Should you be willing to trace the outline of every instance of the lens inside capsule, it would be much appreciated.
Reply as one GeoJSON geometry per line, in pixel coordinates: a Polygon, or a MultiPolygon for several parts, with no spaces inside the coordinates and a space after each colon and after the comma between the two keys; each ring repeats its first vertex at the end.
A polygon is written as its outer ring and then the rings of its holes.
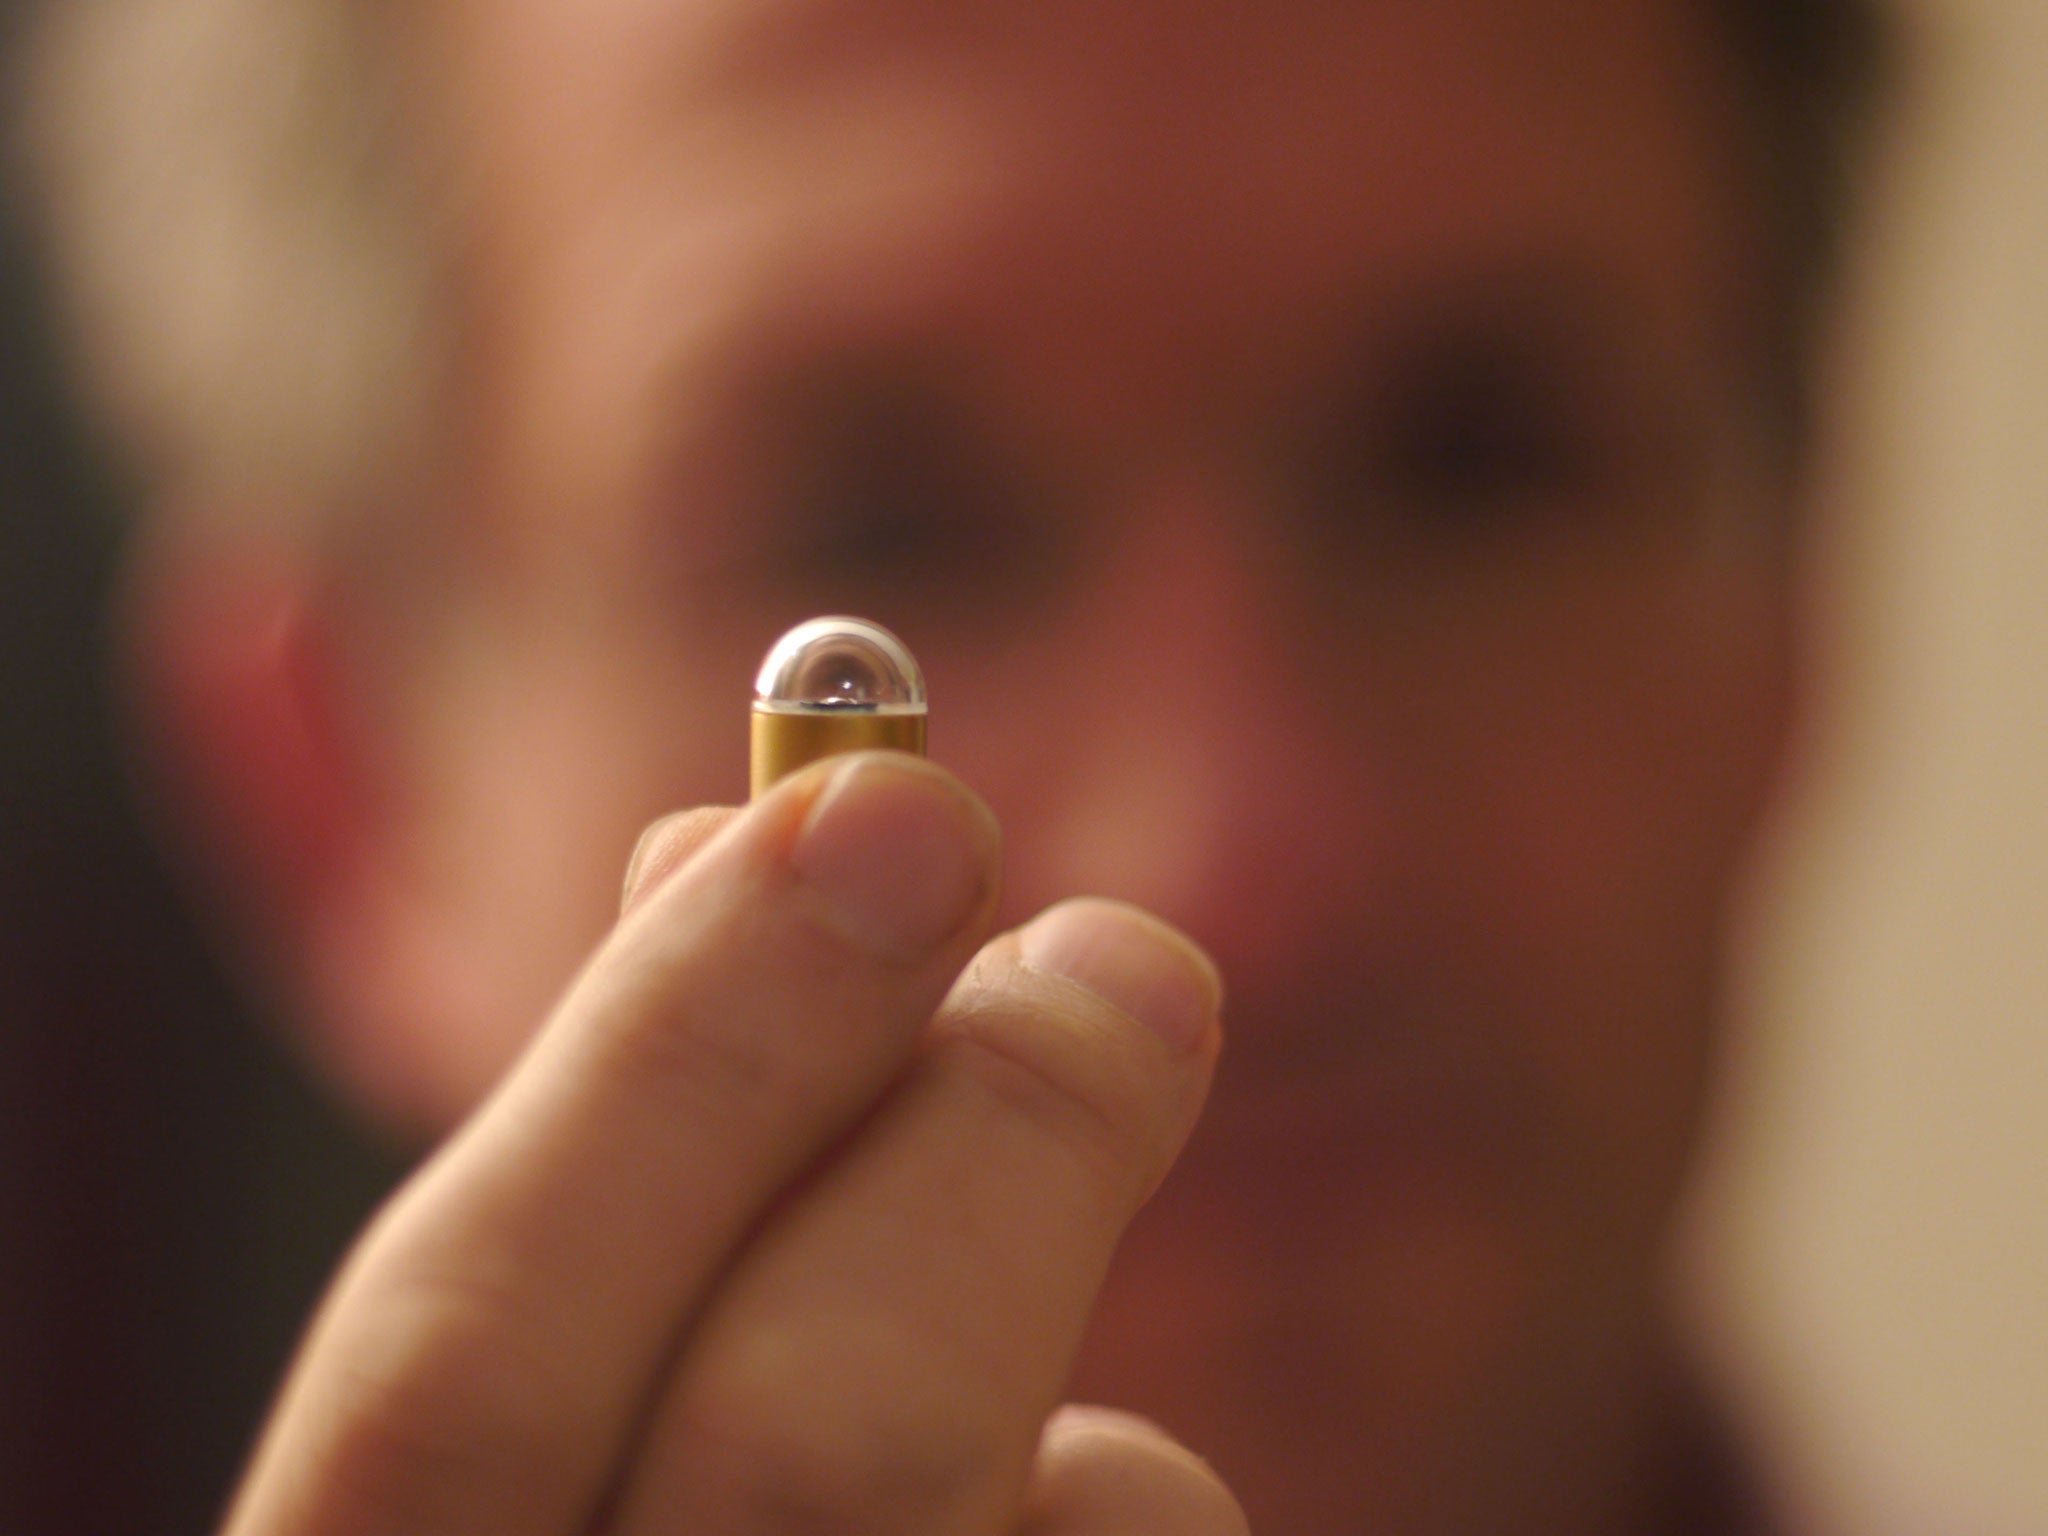
{"type": "Polygon", "coordinates": [[[882,626],[857,618],[834,616],[811,620],[787,632],[768,653],[756,678],[755,707],[775,712],[854,712],[896,714],[923,713],[926,707],[924,684],[917,664],[901,641],[882,626]]]}

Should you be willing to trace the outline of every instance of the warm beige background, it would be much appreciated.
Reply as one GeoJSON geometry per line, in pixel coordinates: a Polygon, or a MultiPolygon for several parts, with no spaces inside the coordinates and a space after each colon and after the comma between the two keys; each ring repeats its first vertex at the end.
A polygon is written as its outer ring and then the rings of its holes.
{"type": "Polygon", "coordinates": [[[1814,741],[1813,774],[1758,925],[1766,932],[1747,1005],[1755,1028],[1732,1066],[1740,1095],[1702,1226],[1717,1246],[1700,1288],[1810,1469],[1811,1487],[1865,1530],[2048,1532],[2048,0],[1928,0],[1917,7],[1912,97],[1867,264],[1842,401],[1850,430],[1829,543],[1835,574],[1828,607],[1841,636],[1825,663],[1826,712],[1814,741]]]}

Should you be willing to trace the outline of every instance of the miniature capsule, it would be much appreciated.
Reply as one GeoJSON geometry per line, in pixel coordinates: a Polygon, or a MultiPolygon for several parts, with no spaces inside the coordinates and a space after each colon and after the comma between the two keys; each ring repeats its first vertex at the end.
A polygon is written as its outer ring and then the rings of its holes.
{"type": "Polygon", "coordinates": [[[901,641],[882,626],[858,618],[835,616],[812,619],[788,631],[769,650],[756,677],[751,723],[751,794],[757,797],[783,776],[818,758],[846,751],[889,748],[924,754],[928,706],[919,666],[901,641]]]}

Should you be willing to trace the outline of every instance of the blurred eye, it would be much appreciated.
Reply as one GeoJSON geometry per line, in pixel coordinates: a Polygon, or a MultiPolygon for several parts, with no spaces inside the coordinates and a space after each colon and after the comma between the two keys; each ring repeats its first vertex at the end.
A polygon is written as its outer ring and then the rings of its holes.
{"type": "Polygon", "coordinates": [[[1578,418],[1581,409],[1558,371],[1495,348],[1452,344],[1407,362],[1394,381],[1365,444],[1368,461],[1363,467],[1394,510],[1455,531],[1498,519],[1526,516],[1590,491],[1597,472],[1596,447],[1578,418]]]}
{"type": "Polygon", "coordinates": [[[1356,385],[1335,395],[1335,407],[1314,447],[1317,517],[1345,541],[1446,556],[1482,555],[1525,546],[1529,539],[1610,527],[1628,517],[1632,407],[1590,354],[1594,348],[1565,325],[1483,309],[1461,322],[1439,322],[1381,339],[1356,385]]]}
{"type": "Polygon", "coordinates": [[[994,448],[969,414],[937,380],[847,373],[817,383],[789,402],[773,440],[782,454],[766,478],[773,492],[752,535],[760,577],[812,605],[934,618],[974,614],[988,620],[1037,602],[1065,567],[1067,536],[1024,466],[994,448]]]}

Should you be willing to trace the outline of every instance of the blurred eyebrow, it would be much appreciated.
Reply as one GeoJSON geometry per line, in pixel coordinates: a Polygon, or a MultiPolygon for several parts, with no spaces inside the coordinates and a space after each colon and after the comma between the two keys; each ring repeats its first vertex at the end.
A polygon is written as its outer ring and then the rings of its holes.
{"type": "Polygon", "coordinates": [[[1370,335],[1354,343],[1353,356],[1379,355],[1396,363],[1451,356],[1476,362],[1484,360],[1568,385],[1597,385],[1649,399],[1673,384],[1656,365],[1664,346],[1626,290],[1597,264],[1561,254],[1495,262],[1433,275],[1403,291],[1397,307],[1383,303],[1376,308],[1370,335]]]}
{"type": "Polygon", "coordinates": [[[1568,344],[1578,346],[1619,339],[1620,307],[1598,272],[1569,257],[1561,255],[1496,261],[1434,272],[1402,292],[1398,311],[1383,315],[1386,334],[1396,338],[1452,333],[1521,338],[1529,343],[1568,344]]]}
{"type": "Polygon", "coordinates": [[[746,91],[770,84],[783,88],[797,87],[861,55],[901,57],[904,44],[942,48],[974,29],[1000,25],[997,7],[950,4],[943,0],[726,0],[710,7],[692,25],[690,89],[746,91]]]}
{"type": "Polygon", "coordinates": [[[1613,370],[1616,362],[1611,322],[1582,290],[1551,284],[1531,284],[1522,287],[1468,290],[1429,309],[1406,315],[1393,331],[1388,361],[1406,383],[1485,392],[1514,382],[1520,387],[1537,387],[1565,395],[1613,370]]]}
{"type": "Polygon", "coordinates": [[[865,344],[815,347],[795,344],[750,348],[734,357],[718,382],[728,409],[764,429],[824,442],[836,439],[847,448],[863,449],[882,436],[918,435],[966,428],[971,412],[964,383],[965,365],[929,346],[865,344]]]}
{"type": "Polygon", "coordinates": [[[685,414],[685,439],[741,468],[753,496],[770,498],[780,515],[796,518],[880,494],[920,504],[934,500],[983,507],[1025,498],[1030,474],[983,387],[984,376],[965,348],[919,337],[808,341],[793,331],[737,337],[734,345],[694,361],[691,372],[703,408],[685,414]]]}
{"type": "Polygon", "coordinates": [[[1566,427],[1600,431],[1608,443],[1650,458],[1693,451],[1712,435],[1721,413],[1707,408],[1719,393],[1711,376],[1700,373],[1689,356],[1675,355],[1619,279],[1596,262],[1562,252],[1491,260],[1434,272],[1393,292],[1377,292],[1363,304],[1349,327],[1336,327],[1341,340],[1324,383],[1339,411],[1311,421],[1305,432],[1328,444],[1360,420],[1380,420],[1419,387],[1433,392],[1439,401],[1484,401],[1502,390],[1534,391],[1566,427]]]}

